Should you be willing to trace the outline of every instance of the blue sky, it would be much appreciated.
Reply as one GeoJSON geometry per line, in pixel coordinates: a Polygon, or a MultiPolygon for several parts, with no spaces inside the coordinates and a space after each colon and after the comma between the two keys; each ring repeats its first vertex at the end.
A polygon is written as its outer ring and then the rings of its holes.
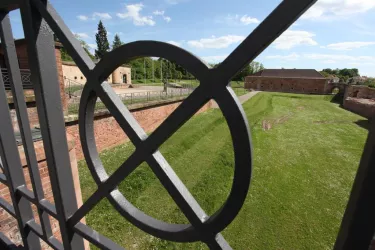
{"type": "MultiPolygon", "coordinates": [[[[199,56],[208,62],[220,62],[282,1],[278,0],[234,0],[230,1],[220,0],[160,0],[128,1],[114,0],[110,1],[96,0],[51,0],[52,4],[73,32],[77,34],[93,48],[95,47],[95,36],[98,20],[102,20],[109,33],[109,39],[112,43],[114,34],[118,34],[125,43],[138,40],[155,40],[173,43],[199,56]]],[[[318,70],[325,68],[359,68],[361,74],[375,77],[375,0],[318,0],[318,2],[287,31],[256,59],[267,68],[314,68],[318,70]]],[[[11,13],[11,19],[16,39],[23,36],[18,13],[11,13]]]]}

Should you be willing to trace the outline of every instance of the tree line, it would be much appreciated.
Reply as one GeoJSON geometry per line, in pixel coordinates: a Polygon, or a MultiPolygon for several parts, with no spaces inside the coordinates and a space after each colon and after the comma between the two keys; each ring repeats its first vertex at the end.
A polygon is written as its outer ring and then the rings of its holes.
{"type": "Polygon", "coordinates": [[[347,69],[349,68],[339,69],[334,69],[326,68],[328,69],[323,69],[320,73],[324,76],[326,77],[335,76],[339,78],[341,82],[348,82],[349,79],[355,77],[360,76],[359,71],[357,68],[347,69]]]}
{"type": "MultiPolygon", "coordinates": [[[[194,79],[193,75],[181,66],[175,63],[162,58],[143,57],[131,60],[126,64],[132,67],[131,76],[132,80],[136,82],[142,82],[146,80],[158,81],[162,81],[164,82],[169,80],[179,81],[187,79],[194,79]]],[[[101,19],[98,24],[97,33],[95,34],[97,49],[96,47],[94,55],[90,52],[90,48],[87,43],[77,36],[76,37],[80,42],[82,46],[91,59],[96,59],[100,60],[104,54],[119,47],[124,44],[116,33],[115,35],[111,47],[109,42],[106,29],[101,19]]],[[[245,77],[264,69],[262,64],[254,61],[247,65],[244,69],[237,73],[235,77],[231,80],[238,81],[243,81],[245,77]]],[[[61,56],[63,61],[74,61],[67,52],[65,48],[61,48],[61,56]]],[[[211,67],[216,67],[220,64],[211,64],[211,67]]]]}

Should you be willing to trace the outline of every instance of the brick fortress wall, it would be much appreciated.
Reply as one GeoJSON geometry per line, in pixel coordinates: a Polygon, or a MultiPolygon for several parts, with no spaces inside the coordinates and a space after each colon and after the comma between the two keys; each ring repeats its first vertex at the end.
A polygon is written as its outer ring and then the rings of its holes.
{"type": "Polygon", "coordinates": [[[375,118],[375,89],[364,86],[351,85],[347,87],[344,97],[343,106],[346,109],[362,116],[366,118],[375,118]]]}
{"type": "Polygon", "coordinates": [[[316,78],[317,79],[311,78],[307,79],[301,78],[289,78],[252,76],[245,77],[245,88],[263,91],[284,92],[291,93],[314,94],[327,94],[332,93],[333,85],[328,84],[326,79],[316,78]]]}
{"type": "MultiPolygon", "coordinates": [[[[94,131],[98,153],[105,149],[121,144],[129,140],[128,138],[114,118],[112,116],[105,115],[101,116],[97,116],[94,123],[94,131]]],[[[156,106],[151,106],[140,109],[130,110],[132,114],[143,129],[149,133],[153,131],[182,103],[179,101],[156,106]]],[[[76,148],[77,158],[82,160],[83,156],[80,139],[78,124],[75,122],[69,122],[66,126],[67,133],[74,138],[77,146],[76,148]]],[[[212,101],[210,101],[201,108],[196,114],[206,111],[211,108],[212,101]]]]}

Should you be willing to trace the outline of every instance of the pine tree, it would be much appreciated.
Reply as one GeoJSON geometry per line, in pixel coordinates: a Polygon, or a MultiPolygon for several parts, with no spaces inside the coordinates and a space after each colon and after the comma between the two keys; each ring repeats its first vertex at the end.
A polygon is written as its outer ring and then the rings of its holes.
{"type": "Polygon", "coordinates": [[[119,47],[124,44],[121,40],[118,34],[115,34],[112,46],[112,50],[113,50],[119,47]]]}
{"type": "Polygon", "coordinates": [[[100,19],[98,26],[98,31],[95,36],[96,36],[97,50],[95,50],[95,56],[97,59],[101,59],[105,53],[109,51],[109,44],[107,36],[107,32],[101,20],[100,19]]]}

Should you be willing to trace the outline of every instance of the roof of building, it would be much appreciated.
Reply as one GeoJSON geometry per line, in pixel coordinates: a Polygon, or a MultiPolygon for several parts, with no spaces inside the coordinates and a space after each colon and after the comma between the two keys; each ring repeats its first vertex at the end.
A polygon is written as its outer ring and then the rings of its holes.
{"type": "Polygon", "coordinates": [[[250,76],[274,77],[289,78],[326,78],[323,76],[317,71],[313,69],[265,69],[263,70],[258,72],[250,76]]]}

